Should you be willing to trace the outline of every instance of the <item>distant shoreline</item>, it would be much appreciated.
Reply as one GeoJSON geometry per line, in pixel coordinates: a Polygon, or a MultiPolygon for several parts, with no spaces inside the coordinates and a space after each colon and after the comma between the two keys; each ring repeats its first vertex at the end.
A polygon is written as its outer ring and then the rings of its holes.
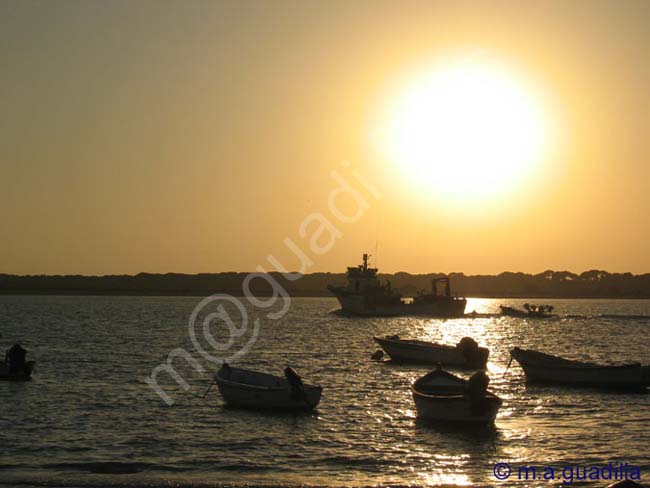
{"type": "MultiPolygon", "coordinates": [[[[289,279],[283,274],[275,272],[255,275],[252,280],[249,273],[239,272],[187,274],[170,273],[162,274],[141,273],[136,275],[83,276],[79,275],[21,275],[0,274],[0,295],[161,296],[208,296],[219,292],[235,296],[244,296],[246,291],[260,297],[271,296],[275,293],[285,293],[293,297],[332,297],[326,287],[331,284],[343,284],[348,281],[344,273],[312,273],[303,275],[296,279],[289,279]]],[[[399,290],[403,296],[414,296],[431,290],[432,281],[443,276],[449,276],[453,295],[480,298],[515,298],[548,299],[580,298],[589,299],[650,299],[650,274],[612,273],[600,270],[593,270],[578,274],[565,271],[548,270],[542,273],[534,274],[506,272],[495,275],[466,275],[462,273],[453,273],[446,275],[442,273],[412,274],[402,272],[391,274],[378,274],[382,283],[390,282],[393,289],[399,290]]]]}
{"type": "MultiPolygon", "coordinates": [[[[226,294],[235,297],[246,297],[241,291],[233,292],[221,290],[214,290],[202,292],[197,291],[183,293],[179,292],[145,291],[83,291],[59,290],[37,291],[0,290],[0,296],[80,296],[133,297],[204,297],[216,294],[226,294]]],[[[543,300],[561,300],[566,299],[577,300],[581,299],[588,300],[600,299],[617,300],[649,300],[650,296],[569,296],[533,295],[473,295],[462,295],[469,299],[520,299],[543,300]]],[[[288,294],[292,298],[336,298],[327,292],[322,294],[292,293],[288,294]]],[[[271,297],[272,294],[255,293],[255,297],[271,297]]]]}

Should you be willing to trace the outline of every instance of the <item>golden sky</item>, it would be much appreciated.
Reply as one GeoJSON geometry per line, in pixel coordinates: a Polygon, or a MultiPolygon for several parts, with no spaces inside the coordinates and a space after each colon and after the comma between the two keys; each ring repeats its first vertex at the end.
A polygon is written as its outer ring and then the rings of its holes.
{"type": "MultiPolygon", "coordinates": [[[[378,264],[382,271],[493,273],[504,271],[538,272],[550,269],[650,272],[648,253],[650,199],[647,188],[650,178],[649,95],[650,1],[318,2],[173,2],[169,1],[41,2],[0,0],[0,214],[3,230],[0,246],[0,272],[26,274],[249,271],[261,265],[270,271],[269,253],[291,269],[298,269],[298,260],[285,246],[287,237],[314,262],[307,271],[341,271],[378,246],[378,264]],[[414,177],[408,161],[388,157],[378,147],[395,137],[386,116],[432,68],[461,60],[497,62],[548,119],[547,148],[517,181],[492,158],[475,158],[495,169],[480,178],[503,174],[502,189],[481,198],[469,191],[450,196],[462,186],[414,177]],[[342,222],[333,215],[327,199],[339,185],[329,174],[335,170],[360,188],[353,171],[381,192],[379,200],[363,188],[364,214],[354,222],[342,222]],[[336,235],[328,249],[315,254],[309,244],[321,221],[308,218],[319,213],[337,228],[323,231],[321,244],[336,235]]],[[[358,202],[339,193],[338,206],[352,214],[358,202]]],[[[499,109],[480,114],[498,131],[499,109]]],[[[476,148],[476,135],[468,132],[460,144],[476,148]]],[[[442,113],[442,124],[454,114],[442,113]]]]}

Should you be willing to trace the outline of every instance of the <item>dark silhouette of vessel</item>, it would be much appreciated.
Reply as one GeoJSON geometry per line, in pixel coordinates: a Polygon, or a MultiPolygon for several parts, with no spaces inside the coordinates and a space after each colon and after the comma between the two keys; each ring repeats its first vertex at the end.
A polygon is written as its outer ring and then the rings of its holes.
{"type": "Polygon", "coordinates": [[[347,272],[348,282],[346,286],[339,286],[329,285],[328,290],[335,295],[341,306],[342,312],[352,315],[365,316],[388,316],[421,315],[446,318],[455,317],[463,317],[466,305],[466,298],[452,296],[449,277],[438,278],[432,281],[432,292],[427,294],[423,293],[413,297],[405,297],[397,290],[392,288],[389,280],[386,284],[382,284],[377,276],[378,269],[368,267],[369,254],[363,254],[363,264],[353,267],[348,267],[347,272]],[[438,294],[438,288],[441,284],[444,288],[444,293],[438,294]]]}
{"type": "Polygon", "coordinates": [[[502,316],[525,318],[546,318],[553,317],[552,312],[555,308],[550,305],[532,305],[527,303],[522,306],[526,310],[522,310],[511,307],[501,305],[500,307],[502,316]]]}

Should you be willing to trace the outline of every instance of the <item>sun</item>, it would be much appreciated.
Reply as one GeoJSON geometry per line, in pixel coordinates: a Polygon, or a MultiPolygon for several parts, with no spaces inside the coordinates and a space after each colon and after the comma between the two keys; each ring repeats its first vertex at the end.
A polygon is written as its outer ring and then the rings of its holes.
{"type": "Polygon", "coordinates": [[[402,87],[389,109],[381,139],[381,150],[407,179],[410,185],[449,200],[468,202],[487,201],[502,197],[521,187],[529,179],[539,177],[552,137],[551,124],[541,96],[516,72],[496,60],[471,57],[440,62],[420,73],[402,87]]]}

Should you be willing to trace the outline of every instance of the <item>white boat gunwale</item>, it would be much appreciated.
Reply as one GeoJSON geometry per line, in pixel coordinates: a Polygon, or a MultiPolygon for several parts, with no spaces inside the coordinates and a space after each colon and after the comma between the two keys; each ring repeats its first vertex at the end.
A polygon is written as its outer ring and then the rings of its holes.
{"type": "MultiPolygon", "coordinates": [[[[435,393],[428,393],[424,391],[417,389],[414,384],[411,388],[413,393],[423,397],[426,397],[440,399],[467,399],[467,394],[451,391],[450,390],[448,395],[443,392],[435,393]]],[[[502,402],[502,399],[492,392],[488,391],[485,395],[485,398],[492,398],[502,402]]]]}
{"type": "Polygon", "coordinates": [[[255,385],[233,381],[221,378],[217,380],[224,384],[228,384],[230,386],[235,386],[241,388],[253,390],[268,391],[282,391],[286,390],[286,387],[280,386],[267,386],[255,385]]]}
{"type": "Polygon", "coordinates": [[[402,346],[418,348],[426,347],[429,348],[434,349],[457,350],[456,346],[447,345],[420,340],[414,339],[393,339],[386,337],[376,337],[375,335],[374,340],[379,343],[384,342],[396,344],[402,346]]]}

